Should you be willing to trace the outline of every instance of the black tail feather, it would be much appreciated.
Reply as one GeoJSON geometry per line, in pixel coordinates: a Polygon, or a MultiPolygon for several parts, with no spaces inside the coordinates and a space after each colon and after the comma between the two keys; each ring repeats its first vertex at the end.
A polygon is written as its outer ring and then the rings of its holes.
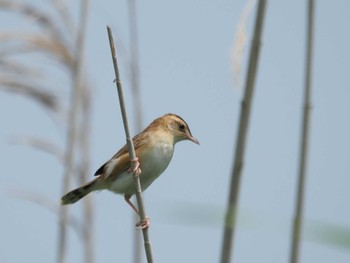
{"type": "Polygon", "coordinates": [[[97,181],[98,178],[76,189],[71,191],[64,195],[61,199],[61,205],[63,205],[72,204],[78,201],[85,196],[91,192],[97,189],[96,187],[97,181]]]}

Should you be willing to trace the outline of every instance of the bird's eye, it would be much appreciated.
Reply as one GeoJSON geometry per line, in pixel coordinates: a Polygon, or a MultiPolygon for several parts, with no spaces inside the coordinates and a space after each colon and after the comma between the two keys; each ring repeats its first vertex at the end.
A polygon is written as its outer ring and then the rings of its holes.
{"type": "Polygon", "coordinates": [[[179,130],[183,131],[185,129],[185,125],[184,124],[180,124],[179,126],[179,130]]]}

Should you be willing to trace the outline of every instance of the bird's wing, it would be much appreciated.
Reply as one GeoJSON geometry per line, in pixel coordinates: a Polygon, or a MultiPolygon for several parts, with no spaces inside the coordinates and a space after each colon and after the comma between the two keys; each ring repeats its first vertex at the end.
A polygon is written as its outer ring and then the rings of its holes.
{"type": "MultiPolygon", "coordinates": [[[[123,172],[127,171],[130,167],[130,161],[128,152],[127,147],[127,145],[124,145],[111,159],[104,164],[96,171],[95,176],[99,176],[105,178],[109,178],[111,179],[116,177],[123,172]]],[[[144,134],[141,139],[140,133],[133,138],[134,146],[136,154],[144,146],[146,141],[147,141],[147,137],[146,139],[144,134]]]]}

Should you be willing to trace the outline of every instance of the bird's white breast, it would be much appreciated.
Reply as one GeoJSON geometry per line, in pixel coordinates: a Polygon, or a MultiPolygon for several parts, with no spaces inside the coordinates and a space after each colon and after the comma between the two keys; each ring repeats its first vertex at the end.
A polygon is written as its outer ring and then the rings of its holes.
{"type": "MultiPolygon", "coordinates": [[[[141,187],[143,191],[152,184],[155,179],[159,177],[162,172],[166,169],[170,162],[173,154],[173,144],[165,141],[153,144],[153,146],[146,149],[142,156],[142,159],[140,159],[140,167],[142,172],[140,176],[141,187]]],[[[134,184],[133,179],[133,174],[125,172],[118,176],[116,180],[111,184],[110,190],[116,193],[123,194],[134,194],[135,192],[134,184]]]]}

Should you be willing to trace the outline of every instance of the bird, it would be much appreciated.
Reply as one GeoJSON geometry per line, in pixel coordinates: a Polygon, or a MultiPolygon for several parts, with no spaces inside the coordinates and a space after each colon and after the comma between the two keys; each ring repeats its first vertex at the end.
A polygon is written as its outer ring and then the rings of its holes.
{"type": "MultiPolygon", "coordinates": [[[[156,119],[146,128],[132,139],[134,144],[135,152],[137,158],[134,160],[130,160],[127,145],[125,145],[111,158],[98,169],[95,173],[96,178],[80,187],[65,194],[61,199],[61,205],[66,205],[75,203],[88,194],[94,191],[104,190],[108,190],[117,194],[124,195],[124,198],[128,205],[139,215],[139,211],[130,199],[136,192],[133,177],[131,173],[139,176],[141,188],[142,191],[146,190],[165,170],[168,166],[173,156],[175,144],[180,141],[187,140],[199,145],[199,141],[193,136],[186,121],[176,114],[169,113],[156,119]]],[[[143,222],[139,222],[135,225],[143,229],[149,227],[150,222],[148,217],[143,222]]]]}

